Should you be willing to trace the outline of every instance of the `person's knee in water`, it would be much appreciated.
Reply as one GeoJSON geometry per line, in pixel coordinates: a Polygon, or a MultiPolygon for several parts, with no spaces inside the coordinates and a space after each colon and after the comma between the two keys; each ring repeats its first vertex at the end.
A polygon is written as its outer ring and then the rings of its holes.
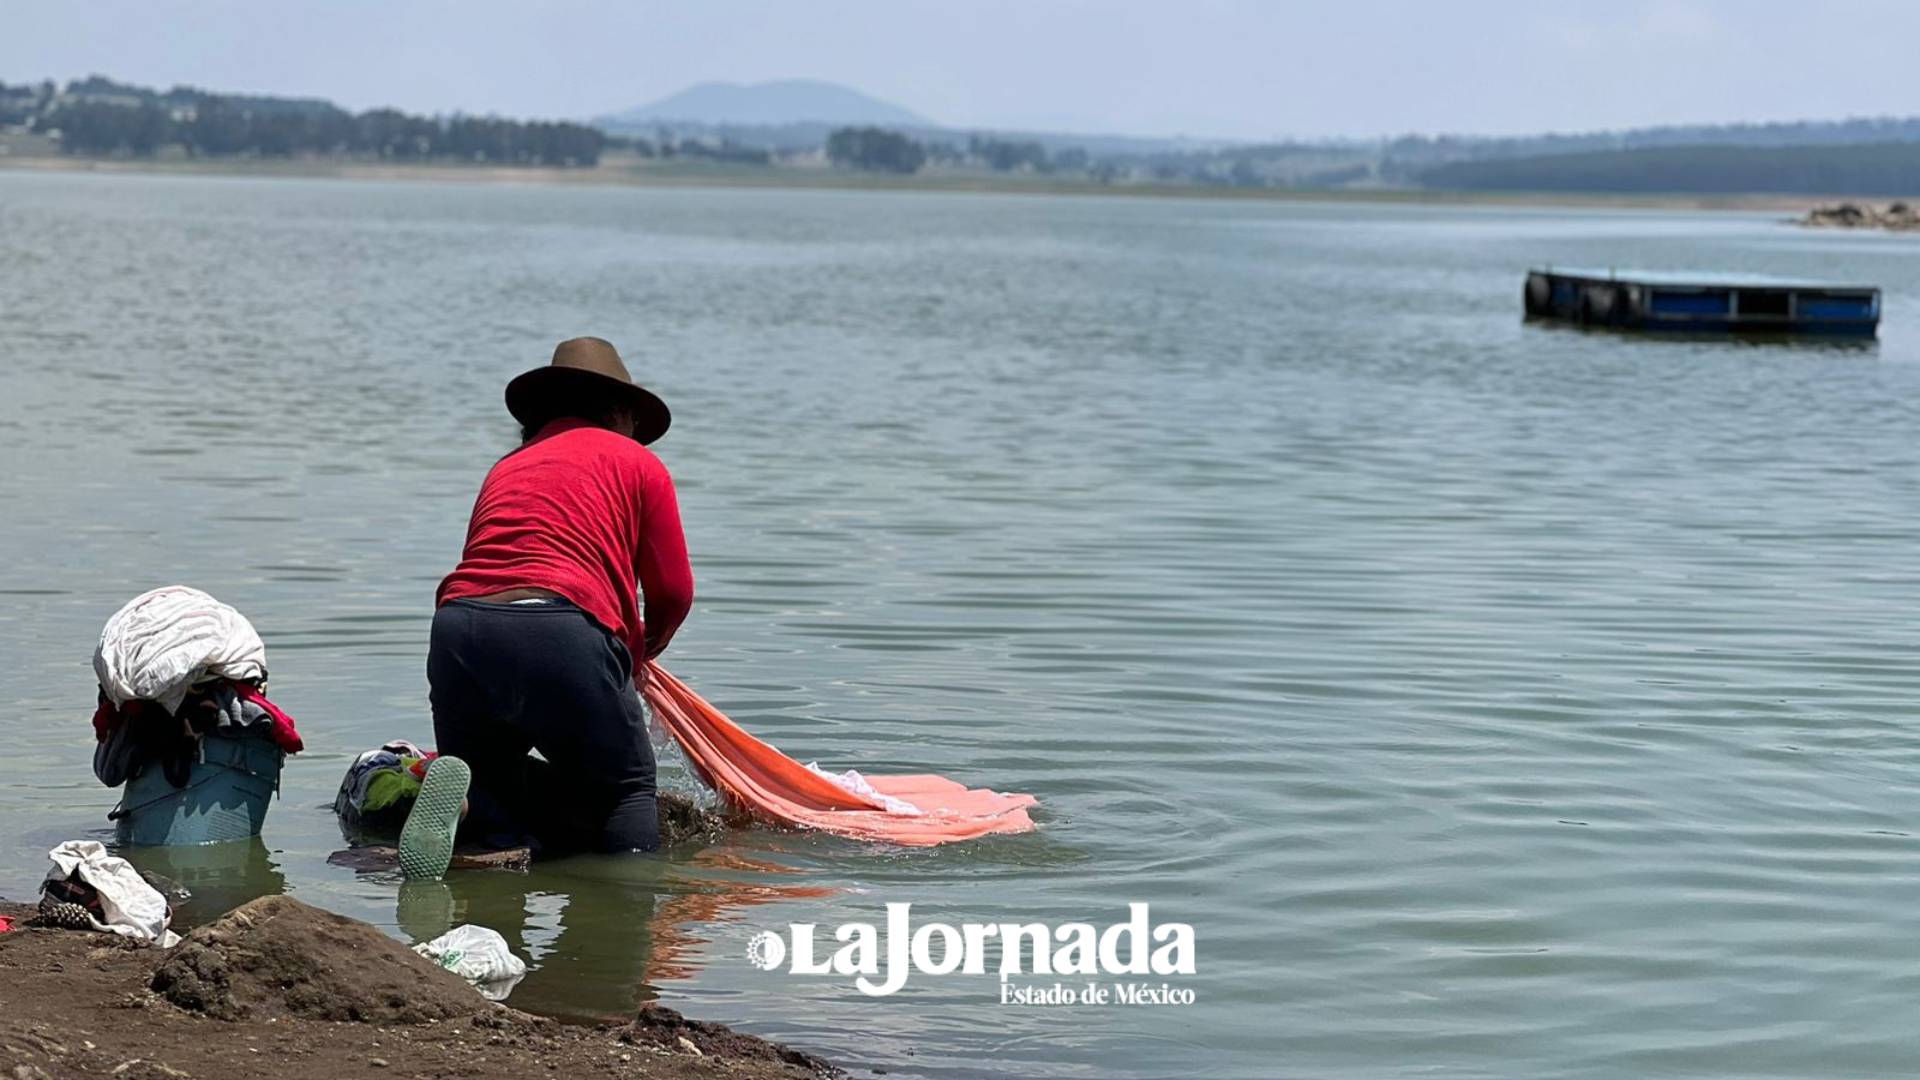
{"type": "Polygon", "coordinates": [[[505,390],[508,409],[522,425],[523,443],[492,466],[475,501],[461,561],[439,586],[428,665],[435,736],[442,756],[462,759],[472,771],[462,835],[494,844],[532,841],[543,849],[651,850],[658,845],[655,762],[633,676],[640,662],[662,652],[690,610],[693,584],[671,476],[647,445],[666,431],[671,417],[663,401],[633,382],[614,347],[599,338],[575,338],[557,346],[551,364],[516,377],[505,390]],[[553,782],[528,785],[529,750],[547,760],[553,782]]]}

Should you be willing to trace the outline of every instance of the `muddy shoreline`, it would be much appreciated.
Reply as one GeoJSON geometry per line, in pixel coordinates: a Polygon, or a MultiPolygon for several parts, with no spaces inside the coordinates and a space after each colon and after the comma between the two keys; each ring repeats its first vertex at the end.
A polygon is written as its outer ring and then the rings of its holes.
{"type": "Polygon", "coordinates": [[[172,951],[137,945],[109,934],[24,926],[33,908],[0,903],[0,915],[15,916],[15,930],[0,934],[0,1074],[14,1080],[107,1076],[131,1080],[237,1080],[265,1075],[348,1077],[499,1078],[535,1075],[783,1080],[843,1075],[820,1058],[718,1025],[685,1019],[671,1009],[646,1005],[633,1017],[589,1026],[566,1024],[489,1002],[467,984],[367,924],[316,909],[287,896],[256,899],[193,931],[172,951]]]}

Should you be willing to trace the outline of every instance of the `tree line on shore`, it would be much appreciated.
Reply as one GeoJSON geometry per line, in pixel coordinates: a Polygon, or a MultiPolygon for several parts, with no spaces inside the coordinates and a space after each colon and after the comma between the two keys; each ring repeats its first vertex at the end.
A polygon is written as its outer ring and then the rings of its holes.
{"type": "Polygon", "coordinates": [[[0,123],[23,124],[35,132],[57,136],[62,150],[71,154],[148,157],[174,146],[190,157],[352,157],[399,161],[463,161],[509,165],[590,166],[598,163],[608,137],[596,128],[565,122],[518,121],[489,117],[426,117],[384,108],[354,114],[325,101],[218,95],[181,86],[163,93],[97,78],[70,83],[65,92],[52,92],[50,83],[24,87],[0,84],[0,123]]]}
{"type": "Polygon", "coordinates": [[[1859,144],[1788,146],[1725,145],[1641,148],[1452,163],[1425,172],[1422,179],[1427,186],[1451,189],[1518,192],[1594,192],[1656,194],[1725,194],[1729,193],[1894,196],[1920,194],[1920,141],[1859,144]]]}
{"type": "Polygon", "coordinates": [[[1025,172],[1048,174],[1064,171],[1088,171],[1093,164],[1091,156],[1082,148],[1067,148],[1050,153],[1038,140],[1011,140],[970,135],[964,145],[942,140],[918,140],[898,131],[869,126],[840,128],[830,132],[825,145],[826,158],[834,165],[878,172],[913,174],[928,164],[951,165],[975,165],[999,172],[1025,172]]]}
{"type": "Polygon", "coordinates": [[[1366,187],[1558,192],[1675,193],[1805,193],[1897,196],[1920,194],[1920,118],[1881,118],[1822,123],[1711,126],[1495,139],[1452,137],[1243,144],[1091,137],[1085,146],[1066,136],[1006,136],[919,128],[904,130],[873,126],[816,127],[798,138],[774,128],[657,128],[646,135],[567,122],[531,122],[472,116],[428,117],[382,108],[354,114],[327,101],[210,93],[186,86],[160,92],[95,76],[59,87],[51,82],[0,85],[0,130],[30,130],[55,137],[69,154],[147,156],[176,151],[190,157],[344,157],[403,162],[454,161],[512,165],[595,166],[607,150],[653,159],[682,159],[756,168],[826,163],[838,168],[906,176],[929,170],[975,170],[1097,183],[1303,189],[1366,187]]]}
{"type": "MultiPolygon", "coordinates": [[[[1894,137],[1882,141],[1793,145],[1766,142],[1635,146],[1541,154],[1448,158],[1445,150],[1426,145],[1416,148],[1436,159],[1368,157],[1332,148],[1283,144],[1243,146],[1175,153],[1094,157],[1076,147],[1048,149],[1038,142],[971,137],[963,147],[876,128],[851,128],[834,131],[827,141],[827,157],[836,166],[909,175],[930,164],[963,164],[1005,172],[1078,175],[1096,182],[1128,181],[1206,186],[1331,188],[1358,185],[1509,192],[1667,194],[1848,194],[1882,196],[1920,196],[1920,124],[1911,131],[1890,121],[1876,129],[1894,137]]],[[[1768,127],[1765,134],[1786,137],[1768,127]]]]}

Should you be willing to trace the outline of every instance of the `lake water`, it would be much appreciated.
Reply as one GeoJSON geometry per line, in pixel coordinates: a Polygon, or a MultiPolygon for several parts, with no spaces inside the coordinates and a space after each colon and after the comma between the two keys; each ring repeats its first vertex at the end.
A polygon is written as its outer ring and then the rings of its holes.
{"type": "Polygon", "coordinates": [[[758,829],[662,858],[590,859],[450,879],[452,914],[503,930],[537,968],[511,1002],[572,1017],[617,1015],[650,998],[898,1077],[1909,1075],[1920,1044],[1920,362],[1920,241],[1795,230],[1766,215],[948,195],[464,185],[0,173],[0,672],[0,895],[31,898],[53,842],[103,832],[113,796],[90,778],[91,647],[105,618],[132,594],[170,581],[200,585],[250,614],[267,641],[275,695],[308,734],[259,845],[141,856],[194,890],[193,919],[271,889],[411,934],[396,880],[329,865],[341,842],[327,806],[347,760],[393,735],[430,740],[423,669],[434,584],[456,559],[475,486],[514,437],[499,390],[565,335],[609,336],[677,413],[658,450],[678,476],[701,598],[666,661],[739,722],[803,759],[879,772],[924,769],[1041,798],[1038,833],[910,852],[758,829]],[[870,1000],[842,980],[753,970],[745,946],[757,930],[878,919],[887,901],[911,901],[917,921],[1121,922],[1131,900],[1197,933],[1193,1006],[1001,1006],[995,977],[917,976],[896,996],[870,1000]],[[1751,271],[1882,284],[1888,313],[1878,345],[1853,350],[1653,341],[1522,324],[1521,271],[1536,262],[1751,271]]]}

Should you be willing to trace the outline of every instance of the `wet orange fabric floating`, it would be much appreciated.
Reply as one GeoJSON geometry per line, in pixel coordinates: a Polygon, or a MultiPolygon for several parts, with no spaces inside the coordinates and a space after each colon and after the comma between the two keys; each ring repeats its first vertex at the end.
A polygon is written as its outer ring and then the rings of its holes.
{"type": "Polygon", "coordinates": [[[877,793],[912,804],[920,814],[894,812],[878,799],[848,789],[749,734],[660,666],[648,661],[643,694],[659,720],[681,747],[700,778],[733,806],[771,823],[818,829],[853,838],[917,846],[928,846],[990,834],[1024,832],[1034,827],[1026,809],[1038,804],[1034,796],[974,789],[933,774],[864,777],[877,793]]]}

